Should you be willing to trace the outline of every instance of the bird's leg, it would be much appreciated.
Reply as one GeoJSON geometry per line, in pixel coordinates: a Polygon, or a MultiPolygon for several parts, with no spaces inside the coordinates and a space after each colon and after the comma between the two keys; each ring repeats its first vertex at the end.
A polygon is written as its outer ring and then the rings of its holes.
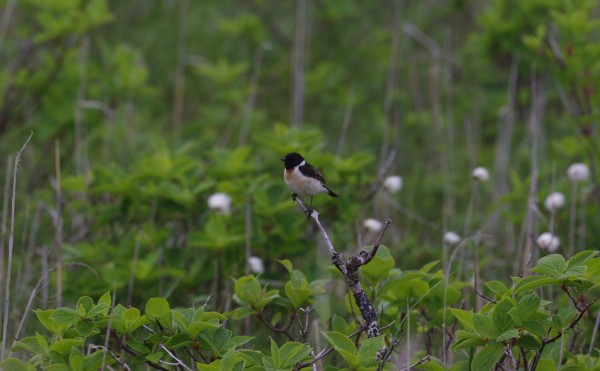
{"type": "Polygon", "coordinates": [[[294,202],[295,202],[298,195],[296,194],[298,193],[292,193],[291,197],[293,201],[294,202]]]}
{"type": "Polygon", "coordinates": [[[311,216],[311,215],[314,210],[312,207],[313,196],[311,196],[311,198],[310,207],[305,211],[307,215],[307,220],[309,220],[311,216]]]}

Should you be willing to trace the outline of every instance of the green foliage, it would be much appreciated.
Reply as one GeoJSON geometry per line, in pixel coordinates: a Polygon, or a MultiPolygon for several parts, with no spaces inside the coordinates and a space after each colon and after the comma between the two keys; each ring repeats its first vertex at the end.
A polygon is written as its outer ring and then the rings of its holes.
{"type": "MultiPolygon", "coordinates": [[[[592,338],[600,273],[600,262],[595,252],[568,253],[599,247],[598,174],[600,57],[598,3],[594,0],[514,0],[430,2],[308,2],[304,51],[295,50],[298,10],[293,2],[245,1],[241,2],[62,0],[4,1],[0,51],[0,156],[5,161],[32,130],[34,137],[18,168],[13,270],[7,339],[17,338],[12,355],[0,363],[2,369],[96,370],[104,366],[142,368],[182,361],[191,368],[229,370],[289,369],[311,361],[329,344],[334,350],[320,362],[324,369],[393,369],[390,363],[378,363],[373,356],[385,345],[396,364],[400,348],[409,368],[431,370],[504,369],[558,369],[597,369],[600,363],[592,338]],[[354,299],[324,254],[311,224],[299,213],[281,179],[281,155],[297,150],[321,170],[340,197],[315,196],[314,205],[339,252],[371,247],[376,235],[361,226],[365,218],[394,219],[374,260],[359,270],[360,281],[379,316],[383,336],[366,340],[354,299]],[[303,59],[303,123],[291,123],[294,63],[303,59]],[[488,237],[474,247],[465,242],[453,252],[440,245],[445,228],[488,237]],[[549,254],[523,241],[547,229],[562,239],[561,254],[549,254]],[[591,169],[590,180],[573,185],[564,173],[571,162],[585,162],[591,169]],[[542,204],[548,192],[573,190],[563,209],[547,213],[542,204]],[[389,193],[378,181],[380,175],[402,174],[402,191],[389,193]],[[472,184],[471,166],[488,166],[492,182],[472,184]],[[248,272],[247,252],[264,260],[264,272],[248,272]],[[231,201],[227,207],[210,207],[209,200],[215,193],[225,193],[231,201]],[[392,147],[398,152],[389,169],[383,161],[392,147]],[[520,260],[531,260],[531,274],[522,275],[520,260]]],[[[0,251],[6,252],[11,202],[4,203],[0,251]]],[[[10,171],[0,172],[2,184],[11,185],[10,171]]]]}

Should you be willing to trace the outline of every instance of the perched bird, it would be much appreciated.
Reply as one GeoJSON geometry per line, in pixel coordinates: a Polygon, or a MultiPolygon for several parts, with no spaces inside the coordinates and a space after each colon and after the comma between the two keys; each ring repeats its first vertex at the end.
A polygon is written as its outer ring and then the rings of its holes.
{"type": "Polygon", "coordinates": [[[306,161],[299,153],[291,152],[281,159],[284,163],[285,168],[284,173],[284,178],[285,182],[292,192],[292,198],[295,202],[297,196],[303,197],[307,196],[311,196],[311,209],[312,207],[312,199],[314,195],[321,193],[326,193],[332,197],[337,197],[339,196],[326,186],[326,182],[324,177],[319,171],[309,164],[306,161]]]}

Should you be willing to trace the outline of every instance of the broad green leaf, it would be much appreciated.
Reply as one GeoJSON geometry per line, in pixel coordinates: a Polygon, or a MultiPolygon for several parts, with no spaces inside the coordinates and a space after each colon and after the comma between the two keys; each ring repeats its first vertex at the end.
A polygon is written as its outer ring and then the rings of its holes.
{"type": "Polygon", "coordinates": [[[94,317],[102,315],[107,315],[110,309],[110,306],[104,303],[101,303],[97,305],[94,305],[92,309],[88,311],[87,315],[89,316],[87,317],[94,317]]]}
{"type": "Polygon", "coordinates": [[[473,324],[473,312],[460,309],[453,308],[449,308],[449,309],[453,316],[459,320],[463,326],[464,326],[468,329],[475,329],[475,328],[473,324]]]}
{"type": "Polygon", "coordinates": [[[253,350],[240,350],[238,353],[239,357],[240,356],[245,360],[248,365],[255,366],[262,366],[263,364],[263,360],[268,356],[266,356],[261,352],[253,350]]]}
{"type": "Polygon", "coordinates": [[[112,300],[110,292],[106,292],[100,297],[97,303],[98,305],[103,304],[107,305],[109,307],[113,306],[112,305],[112,300]]]}
{"type": "Polygon", "coordinates": [[[231,347],[224,355],[221,361],[220,366],[220,370],[225,371],[234,370],[234,368],[236,361],[235,350],[231,347]]]}
{"type": "Polygon", "coordinates": [[[363,366],[367,366],[372,365],[377,361],[376,357],[377,353],[381,348],[384,344],[384,335],[375,337],[366,340],[361,344],[357,354],[360,360],[360,364],[363,366]]]}
{"type": "Polygon", "coordinates": [[[425,273],[429,273],[433,267],[435,267],[439,262],[439,260],[434,260],[436,261],[433,261],[424,265],[419,271],[425,273]]]}
{"type": "Polygon", "coordinates": [[[88,337],[92,332],[94,328],[94,326],[91,320],[89,319],[82,319],[76,323],[75,326],[76,331],[82,336],[84,337],[88,337]]]}
{"type": "Polygon", "coordinates": [[[493,322],[497,329],[502,333],[508,331],[514,327],[514,322],[511,317],[508,313],[513,307],[512,302],[508,299],[503,299],[496,304],[493,311],[492,316],[493,322]]]}
{"type": "Polygon", "coordinates": [[[557,278],[563,274],[566,270],[566,264],[565,260],[563,256],[559,254],[550,254],[539,259],[536,267],[532,268],[531,271],[550,277],[557,278]]]}
{"type": "Polygon", "coordinates": [[[84,317],[94,306],[94,304],[93,299],[87,296],[83,296],[79,298],[76,306],[79,314],[84,317]],[[83,313],[79,313],[80,310],[83,313]]]}
{"type": "Polygon", "coordinates": [[[537,350],[541,348],[541,342],[537,337],[530,335],[524,335],[517,340],[517,345],[522,348],[524,349],[531,350],[537,350]]]}
{"type": "Polygon", "coordinates": [[[327,332],[322,332],[326,339],[343,358],[347,361],[350,366],[354,367],[358,366],[361,362],[360,358],[357,355],[357,350],[354,344],[346,335],[332,331],[327,332]]]}
{"type": "Polygon", "coordinates": [[[17,371],[33,371],[37,370],[35,366],[31,365],[28,364],[19,359],[15,358],[7,358],[0,362],[0,369],[4,370],[17,371]]]}
{"type": "Polygon", "coordinates": [[[519,335],[519,333],[517,329],[510,329],[512,330],[508,330],[499,335],[495,340],[498,342],[502,342],[509,339],[518,337],[519,335]]]}
{"type": "Polygon", "coordinates": [[[456,330],[456,342],[452,345],[452,349],[456,350],[463,349],[468,349],[485,345],[485,340],[478,335],[468,331],[460,330],[456,330]]]}
{"type": "Polygon", "coordinates": [[[69,357],[69,364],[72,370],[73,371],[83,371],[84,367],[84,357],[82,353],[78,348],[72,346],[71,351],[69,357]]]}
{"type": "Polygon", "coordinates": [[[259,303],[262,298],[262,292],[261,287],[258,281],[252,274],[248,276],[244,276],[236,280],[235,279],[234,291],[237,298],[241,303],[246,304],[257,307],[259,303]]]}
{"type": "Polygon", "coordinates": [[[145,313],[149,320],[153,322],[158,321],[161,326],[169,328],[171,327],[171,318],[170,307],[168,301],[164,298],[159,297],[149,299],[145,307],[145,313]]]}
{"type": "Polygon", "coordinates": [[[169,338],[165,343],[165,346],[170,349],[177,349],[185,346],[189,346],[193,345],[193,342],[189,335],[187,334],[178,333],[169,338]]]}
{"type": "Polygon", "coordinates": [[[159,363],[159,362],[163,355],[163,352],[154,352],[156,353],[152,353],[145,356],[145,359],[148,361],[156,364],[159,363]]]}
{"type": "Polygon", "coordinates": [[[377,284],[381,282],[388,276],[390,271],[394,266],[394,260],[389,251],[388,248],[382,245],[379,248],[375,257],[366,265],[361,268],[360,272],[369,282],[373,284],[377,284]]]}
{"type": "Polygon", "coordinates": [[[53,311],[50,315],[49,319],[60,325],[70,325],[75,323],[79,321],[81,317],[80,317],[75,310],[68,308],[64,307],[60,307],[53,311]]]}
{"type": "Polygon", "coordinates": [[[280,348],[279,353],[280,357],[281,367],[288,368],[293,367],[297,363],[305,359],[309,356],[312,349],[308,345],[297,342],[287,342],[280,348]]]}
{"type": "Polygon", "coordinates": [[[585,266],[585,264],[596,256],[598,255],[598,251],[592,251],[586,250],[588,251],[583,251],[577,254],[567,261],[567,267],[566,265],[567,270],[568,270],[576,266],[585,266]]]}
{"type": "Polygon", "coordinates": [[[503,353],[504,349],[502,345],[496,343],[492,343],[487,345],[477,352],[473,358],[471,366],[471,371],[490,371],[494,369],[496,364],[499,360],[503,353]]]}
{"type": "Polygon", "coordinates": [[[291,273],[293,272],[293,266],[290,260],[286,259],[281,260],[277,259],[275,260],[285,267],[288,272],[291,273]]]}
{"type": "Polygon", "coordinates": [[[521,325],[524,321],[528,321],[537,311],[539,307],[540,303],[540,298],[535,294],[529,294],[521,299],[514,308],[510,309],[508,313],[517,325],[521,325]]]}
{"type": "Polygon", "coordinates": [[[476,312],[473,316],[473,325],[476,331],[481,335],[486,338],[490,339],[494,339],[499,336],[500,332],[496,326],[491,318],[485,315],[476,312]]]}
{"type": "Polygon", "coordinates": [[[488,281],[484,283],[486,287],[496,294],[501,295],[507,292],[508,288],[502,282],[493,280],[492,281],[488,281]]]}
{"type": "Polygon", "coordinates": [[[66,330],[69,325],[59,324],[49,318],[57,309],[49,309],[45,310],[37,309],[34,312],[37,318],[48,331],[55,335],[61,335],[66,330]]]}
{"type": "Polygon", "coordinates": [[[549,285],[555,285],[561,283],[558,279],[550,277],[538,276],[529,276],[519,281],[513,288],[513,293],[516,294],[526,291],[532,290],[541,287],[549,285]]]}
{"type": "Polygon", "coordinates": [[[522,324],[522,328],[532,334],[542,337],[547,335],[547,328],[544,327],[540,322],[534,321],[524,321],[522,324]]]}
{"type": "Polygon", "coordinates": [[[312,294],[312,290],[307,287],[305,288],[295,288],[291,282],[292,281],[287,281],[285,285],[284,290],[286,295],[290,300],[292,304],[296,309],[304,305],[310,298],[312,294]]]}
{"type": "Polygon", "coordinates": [[[50,345],[50,350],[55,352],[59,354],[60,356],[64,356],[70,352],[72,347],[80,347],[83,343],[83,339],[59,339],[50,345]]]}

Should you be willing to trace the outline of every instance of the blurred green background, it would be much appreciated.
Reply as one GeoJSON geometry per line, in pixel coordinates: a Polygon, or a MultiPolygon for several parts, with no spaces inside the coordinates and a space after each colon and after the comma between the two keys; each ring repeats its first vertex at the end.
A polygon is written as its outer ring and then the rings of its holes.
{"type": "MultiPolygon", "coordinates": [[[[320,0],[276,1],[118,0],[0,0],[0,176],[2,183],[2,290],[5,290],[14,156],[32,131],[33,135],[17,169],[11,313],[15,328],[31,295],[34,309],[73,303],[81,294],[96,298],[110,290],[124,304],[140,305],[153,296],[167,296],[172,305],[190,306],[208,299],[215,310],[231,310],[232,279],[245,274],[247,256],[261,257],[266,268],[261,278],[277,287],[285,270],[275,259],[289,259],[312,280],[329,277],[329,261],[314,228],[291,201],[283,180],[281,157],[292,150],[300,152],[325,175],[338,200],[318,195],[313,202],[339,251],[353,252],[378,236],[363,225],[365,219],[394,220],[384,241],[401,269],[413,269],[443,257],[443,234],[450,229],[465,238],[485,232],[481,278],[503,280],[522,271],[527,252],[545,254],[532,242],[539,233],[551,230],[561,239],[561,253],[598,248],[600,193],[597,184],[600,68],[599,7],[595,0],[396,1],[320,0]],[[542,206],[546,196],[555,190],[567,194],[567,205],[553,216],[542,206]],[[567,177],[568,166],[579,161],[591,168],[591,179],[574,184],[567,177]],[[210,209],[208,197],[222,191],[232,199],[228,212],[210,209]],[[402,176],[403,188],[394,193],[381,187],[384,178],[391,175],[402,176]],[[474,182],[470,172],[480,165],[490,170],[490,181],[474,182]],[[569,228],[569,215],[576,210],[575,230],[569,228]]],[[[470,266],[469,252],[462,264],[470,266]]]]}

